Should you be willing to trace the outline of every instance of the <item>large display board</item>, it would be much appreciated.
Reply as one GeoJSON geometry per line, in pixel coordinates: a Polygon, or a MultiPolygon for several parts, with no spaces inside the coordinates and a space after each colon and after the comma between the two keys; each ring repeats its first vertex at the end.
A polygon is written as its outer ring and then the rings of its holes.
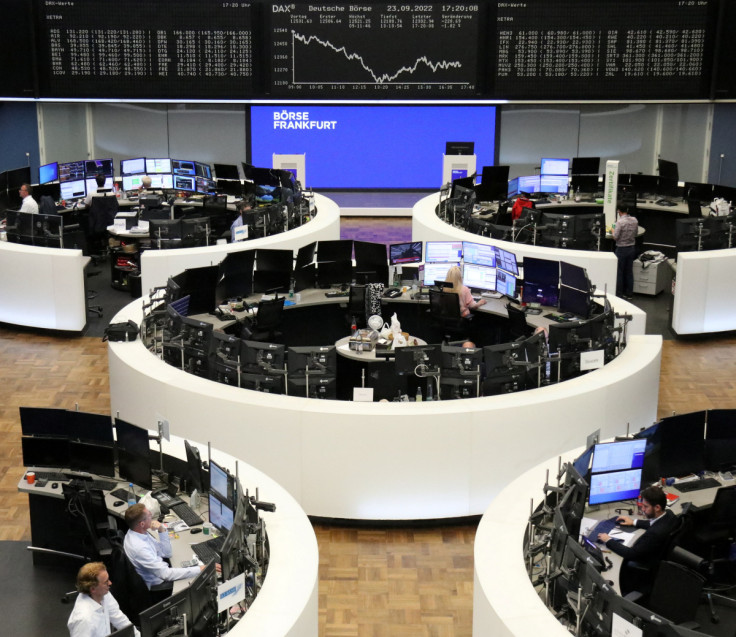
{"type": "Polygon", "coordinates": [[[492,0],[391,4],[384,2],[355,3],[338,0],[323,5],[301,0],[296,2],[169,0],[7,0],[3,5],[0,97],[36,98],[225,100],[274,99],[520,99],[553,100],[726,99],[736,97],[736,84],[730,71],[734,47],[732,34],[736,18],[733,0],[576,0],[492,0]]]}
{"type": "Polygon", "coordinates": [[[254,70],[252,4],[248,2],[202,2],[198,0],[118,0],[102,3],[98,0],[77,0],[71,1],[37,0],[37,27],[39,47],[39,89],[42,96],[70,97],[173,98],[242,98],[252,95],[254,70]]]}

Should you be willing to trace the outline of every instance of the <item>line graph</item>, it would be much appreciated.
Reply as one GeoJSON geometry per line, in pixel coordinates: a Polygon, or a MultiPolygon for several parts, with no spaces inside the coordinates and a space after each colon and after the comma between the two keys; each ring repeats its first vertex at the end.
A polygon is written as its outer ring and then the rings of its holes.
{"type": "Polygon", "coordinates": [[[270,86],[273,95],[356,97],[380,94],[384,96],[425,96],[472,95],[478,88],[478,37],[481,19],[479,5],[400,5],[375,4],[359,6],[331,2],[329,14],[311,5],[291,5],[291,10],[271,14],[271,51],[273,62],[270,86]]]}

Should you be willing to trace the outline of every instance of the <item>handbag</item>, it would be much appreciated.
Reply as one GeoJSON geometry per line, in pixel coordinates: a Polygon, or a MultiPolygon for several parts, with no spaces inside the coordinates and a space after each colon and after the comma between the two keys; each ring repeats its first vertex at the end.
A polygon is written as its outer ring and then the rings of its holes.
{"type": "Polygon", "coordinates": [[[102,341],[109,341],[114,342],[123,341],[128,342],[136,340],[138,336],[139,329],[138,324],[131,320],[126,321],[128,322],[112,323],[106,328],[102,341]]]}

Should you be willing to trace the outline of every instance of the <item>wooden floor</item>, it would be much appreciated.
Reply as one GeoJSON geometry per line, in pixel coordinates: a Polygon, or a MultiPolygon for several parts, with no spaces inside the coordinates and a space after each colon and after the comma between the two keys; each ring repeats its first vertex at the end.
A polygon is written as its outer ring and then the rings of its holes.
{"type": "MultiPolygon", "coordinates": [[[[473,546],[475,526],[467,525],[422,529],[362,529],[316,526],[320,557],[319,624],[321,637],[462,637],[472,635],[473,546]]],[[[20,405],[74,408],[97,413],[110,413],[106,345],[98,339],[58,337],[0,327],[0,540],[30,540],[27,500],[15,491],[22,470],[18,410],[20,405]]],[[[664,342],[659,401],[659,415],[711,408],[736,408],[736,338],[711,338],[664,342]]]]}

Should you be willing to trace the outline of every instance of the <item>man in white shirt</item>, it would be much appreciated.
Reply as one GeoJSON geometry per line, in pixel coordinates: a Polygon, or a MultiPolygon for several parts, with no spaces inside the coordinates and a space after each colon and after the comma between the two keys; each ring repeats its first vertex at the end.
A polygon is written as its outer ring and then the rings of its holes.
{"type": "Polygon", "coordinates": [[[196,566],[184,568],[170,567],[162,558],[170,558],[172,554],[172,549],[166,526],[153,519],[150,511],[143,505],[139,503],[127,508],[125,515],[125,520],[129,529],[124,540],[124,548],[126,555],[149,589],[153,586],[165,582],[193,578],[205,567],[196,566]],[[158,540],[148,533],[149,529],[157,532],[158,540]]]}
{"type": "Polygon", "coordinates": [[[91,205],[93,197],[97,196],[101,196],[105,194],[110,192],[110,189],[105,189],[106,178],[104,174],[99,174],[95,176],[96,188],[93,192],[89,192],[84,200],[84,204],[88,207],[91,205]]]}
{"type": "MultiPolygon", "coordinates": [[[[111,633],[111,625],[118,629],[128,626],[131,622],[120,610],[117,602],[109,592],[111,585],[108,573],[104,564],[100,562],[93,562],[84,565],[78,573],[76,585],[79,592],[76,602],[67,624],[68,629],[71,637],[105,637],[111,633]]],[[[134,629],[136,637],[140,637],[139,631],[134,629]]]]}
{"type": "Polygon", "coordinates": [[[30,185],[25,183],[20,186],[19,193],[22,199],[22,204],[19,212],[39,213],[39,209],[38,204],[31,195],[32,190],[30,185]]]}

